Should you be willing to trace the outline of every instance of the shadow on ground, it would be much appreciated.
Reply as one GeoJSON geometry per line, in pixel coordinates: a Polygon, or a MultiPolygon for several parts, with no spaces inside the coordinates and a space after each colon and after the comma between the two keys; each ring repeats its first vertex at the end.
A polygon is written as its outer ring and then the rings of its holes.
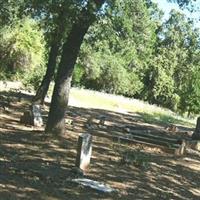
{"type": "MultiPolygon", "coordinates": [[[[20,124],[19,120],[24,110],[28,108],[27,100],[29,100],[30,96],[22,95],[20,100],[15,93],[4,92],[0,94],[0,101],[2,105],[0,116],[0,200],[11,200],[17,199],[24,200],[33,199],[58,200],[75,199],[79,200],[88,199],[150,199],[174,199],[181,200],[196,199],[200,198],[199,174],[200,172],[200,155],[186,155],[182,157],[178,157],[171,154],[167,154],[157,149],[149,148],[139,145],[124,145],[113,142],[112,136],[125,136],[124,126],[137,130],[150,130],[157,135],[167,135],[167,137],[178,138],[177,134],[164,131],[163,126],[145,123],[140,119],[130,114],[125,114],[103,110],[69,107],[66,117],[72,121],[66,124],[66,135],[59,137],[54,137],[45,135],[43,129],[38,129],[20,124]],[[117,189],[117,193],[108,194],[100,193],[91,189],[79,186],[69,181],[71,176],[70,170],[74,166],[76,154],[76,144],[79,135],[86,132],[93,134],[93,153],[90,168],[86,174],[89,178],[109,184],[113,188],[117,189]],[[102,115],[107,119],[103,127],[98,125],[98,121],[102,115]],[[127,151],[136,156],[129,160],[125,160],[124,156],[127,151]],[[93,118],[92,124],[88,127],[88,118],[93,118]],[[138,151],[140,156],[141,160],[137,157],[138,151]],[[3,104],[7,101],[6,105],[3,104]]],[[[47,119],[47,108],[45,106],[43,118],[47,119]]]]}

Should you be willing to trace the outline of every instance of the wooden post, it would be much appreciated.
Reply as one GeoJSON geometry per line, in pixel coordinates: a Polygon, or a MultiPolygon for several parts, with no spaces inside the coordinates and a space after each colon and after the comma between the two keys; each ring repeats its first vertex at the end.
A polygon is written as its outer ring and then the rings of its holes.
{"type": "Polygon", "coordinates": [[[198,117],[197,120],[196,127],[194,132],[192,136],[192,139],[195,140],[200,140],[200,117],[198,117]]]}
{"type": "Polygon", "coordinates": [[[79,136],[78,141],[77,152],[76,163],[76,167],[77,167],[83,170],[84,172],[87,169],[90,163],[90,160],[92,152],[92,136],[89,134],[81,134],[83,135],[79,136]]]}

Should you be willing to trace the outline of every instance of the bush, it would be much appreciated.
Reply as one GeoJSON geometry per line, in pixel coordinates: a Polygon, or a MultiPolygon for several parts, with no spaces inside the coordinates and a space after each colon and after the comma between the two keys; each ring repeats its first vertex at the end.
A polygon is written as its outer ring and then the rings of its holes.
{"type": "Polygon", "coordinates": [[[35,21],[28,18],[18,21],[14,24],[7,26],[3,27],[0,31],[0,57],[1,61],[0,68],[1,74],[8,78],[13,78],[24,77],[22,75],[33,71],[37,68],[39,68],[44,65],[45,59],[45,44],[44,40],[43,33],[39,28],[35,21]]]}
{"type": "Polygon", "coordinates": [[[132,96],[141,91],[143,85],[136,72],[132,69],[127,69],[127,63],[121,55],[113,54],[109,50],[106,52],[96,52],[88,54],[81,55],[81,60],[79,60],[78,64],[75,69],[73,79],[73,83],[77,86],[84,86],[87,88],[97,90],[99,91],[102,90],[109,93],[118,94],[129,96],[132,96]]]}
{"type": "Polygon", "coordinates": [[[81,82],[84,74],[84,70],[81,65],[77,64],[75,67],[73,74],[72,81],[72,85],[75,86],[81,86],[81,82]]]}
{"type": "Polygon", "coordinates": [[[22,80],[22,82],[26,88],[28,88],[32,89],[32,88],[36,91],[39,87],[45,73],[45,67],[43,66],[36,68],[31,68],[31,69],[28,73],[27,72],[24,76],[21,80],[22,80]]]}

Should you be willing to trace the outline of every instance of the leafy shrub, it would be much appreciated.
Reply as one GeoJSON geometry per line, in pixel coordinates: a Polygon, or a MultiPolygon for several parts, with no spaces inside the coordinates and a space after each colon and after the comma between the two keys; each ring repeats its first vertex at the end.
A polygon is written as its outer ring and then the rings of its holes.
{"type": "Polygon", "coordinates": [[[11,25],[3,27],[0,31],[0,57],[1,61],[0,68],[1,73],[4,73],[7,78],[12,78],[17,76],[20,74],[22,78],[24,73],[28,73],[35,68],[39,68],[44,65],[45,57],[44,55],[45,51],[45,44],[42,31],[38,27],[37,23],[35,21],[28,18],[18,21],[11,25]]]}
{"type": "Polygon", "coordinates": [[[84,74],[84,70],[81,65],[77,64],[79,65],[76,65],[76,66],[73,73],[72,81],[72,85],[79,86],[81,86],[81,82],[84,74]]]}
{"type": "Polygon", "coordinates": [[[46,67],[42,66],[38,68],[31,68],[28,73],[24,74],[24,77],[21,79],[23,84],[25,85],[25,87],[32,89],[37,90],[42,80],[45,73],[45,68],[46,67]]]}
{"type": "Polygon", "coordinates": [[[136,72],[132,69],[127,69],[127,64],[121,56],[117,54],[112,54],[109,50],[103,53],[101,52],[87,53],[82,56],[81,60],[75,69],[73,81],[76,85],[83,85],[87,88],[98,90],[102,90],[109,93],[120,94],[128,96],[132,96],[141,91],[143,85],[138,76],[136,72]]]}

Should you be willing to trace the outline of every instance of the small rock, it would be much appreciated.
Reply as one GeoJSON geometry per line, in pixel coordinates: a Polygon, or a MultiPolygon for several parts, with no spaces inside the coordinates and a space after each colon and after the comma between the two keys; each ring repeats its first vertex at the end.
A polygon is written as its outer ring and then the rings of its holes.
{"type": "Polygon", "coordinates": [[[106,116],[102,115],[99,117],[99,125],[104,125],[106,120],[106,116]]]}
{"type": "Polygon", "coordinates": [[[130,131],[130,128],[126,127],[124,130],[129,133],[130,133],[131,129],[130,131]]]}
{"type": "Polygon", "coordinates": [[[71,119],[65,119],[65,123],[69,125],[73,125],[73,120],[71,119]]]}

